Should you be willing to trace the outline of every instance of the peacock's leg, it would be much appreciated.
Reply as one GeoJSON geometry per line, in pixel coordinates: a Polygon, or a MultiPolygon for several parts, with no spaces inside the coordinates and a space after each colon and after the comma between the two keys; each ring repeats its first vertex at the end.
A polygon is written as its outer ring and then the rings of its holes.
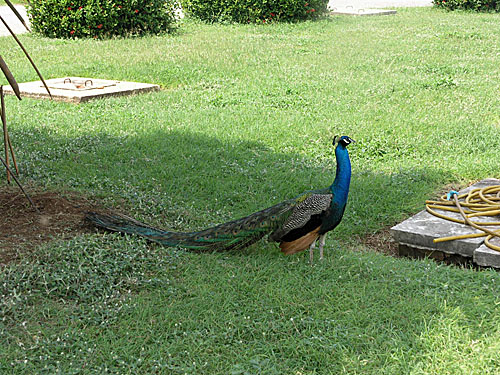
{"type": "Polygon", "coordinates": [[[326,237],[326,233],[321,235],[320,234],[319,241],[320,259],[321,261],[323,258],[323,250],[325,243],[326,237]]]}
{"type": "Polygon", "coordinates": [[[310,261],[311,265],[313,263],[314,255],[314,251],[316,240],[314,240],[311,244],[309,248],[310,256],[310,261]]]}

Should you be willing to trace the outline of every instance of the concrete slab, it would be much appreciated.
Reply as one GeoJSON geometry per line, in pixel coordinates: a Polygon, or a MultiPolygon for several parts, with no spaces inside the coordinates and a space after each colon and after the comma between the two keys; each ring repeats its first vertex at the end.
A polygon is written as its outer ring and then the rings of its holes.
{"type": "MultiPolygon", "coordinates": [[[[475,263],[481,266],[499,268],[500,270],[500,252],[492,249],[483,244],[475,250],[473,258],[474,262],[475,263]]],[[[495,245],[500,245],[500,241],[496,241],[495,245]]]]}
{"type": "MultiPolygon", "coordinates": [[[[458,254],[468,257],[472,257],[474,252],[481,244],[484,238],[474,238],[457,241],[450,241],[435,243],[432,240],[443,237],[476,233],[481,232],[466,225],[455,223],[442,219],[430,214],[426,211],[422,211],[411,218],[397,225],[391,229],[393,237],[396,242],[410,245],[431,250],[438,250],[450,254],[458,254]]],[[[450,216],[459,216],[450,214],[450,216]]]]}
{"type": "Polygon", "coordinates": [[[385,15],[392,15],[397,13],[396,10],[369,9],[349,7],[345,7],[341,8],[333,8],[329,14],[336,15],[341,15],[362,16],[385,15]]]}
{"type": "MultiPolygon", "coordinates": [[[[448,254],[458,255],[464,257],[478,259],[484,266],[488,259],[496,259],[494,263],[500,263],[500,252],[491,253],[492,250],[483,245],[484,237],[434,243],[433,239],[450,236],[477,233],[481,232],[469,226],[441,219],[424,210],[409,219],[391,228],[391,232],[394,239],[400,246],[403,252],[409,253],[408,247],[425,251],[432,252],[436,251],[448,254]],[[476,255],[475,253],[482,245],[489,251],[482,251],[476,255]]],[[[464,193],[474,188],[481,188],[494,185],[500,185],[500,180],[496,179],[487,179],[479,182],[466,189],[459,192],[464,193]]],[[[458,213],[446,213],[450,216],[460,218],[458,213]]],[[[475,221],[491,221],[491,218],[480,218],[475,221]]],[[[498,229],[499,227],[488,227],[491,229],[498,229]]]]}
{"type": "MultiPolygon", "coordinates": [[[[158,85],[145,83],[97,79],[78,77],[68,77],[64,78],[58,78],[46,80],[54,100],[68,102],[79,103],[91,100],[115,96],[129,95],[153,91],[157,91],[161,88],[158,85]]],[[[19,87],[22,97],[41,98],[50,98],[41,81],[33,81],[35,82],[20,83],[19,87]]],[[[7,86],[3,88],[6,94],[14,94],[11,86],[7,86]]]]}

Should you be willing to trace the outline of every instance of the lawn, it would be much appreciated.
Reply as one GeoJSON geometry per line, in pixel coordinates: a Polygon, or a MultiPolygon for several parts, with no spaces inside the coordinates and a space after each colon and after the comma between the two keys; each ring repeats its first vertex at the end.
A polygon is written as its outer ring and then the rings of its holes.
{"type": "MultiPolygon", "coordinates": [[[[10,2],[13,4],[25,5],[29,3],[25,0],[11,0],[10,2]]],[[[5,1],[1,0],[0,0],[0,6],[3,6],[8,4],[5,1]]]]}
{"type": "MultiPolygon", "coordinates": [[[[10,1],[13,5],[14,4],[26,5],[28,3],[27,0],[12,0],[10,1]]],[[[0,6],[3,6],[7,5],[5,1],[1,0],[0,1],[0,6]]]]}
{"type": "MultiPolygon", "coordinates": [[[[107,234],[83,234],[68,240],[56,240],[0,269],[0,372],[8,374],[154,374],[500,374],[500,274],[492,270],[479,271],[387,256],[382,248],[371,249],[361,241],[423,208],[423,200],[450,186],[458,188],[485,177],[500,178],[500,57],[498,50],[500,15],[447,12],[425,8],[399,9],[396,17],[338,17],[297,24],[245,25],[207,25],[185,20],[174,35],[114,40],[51,40],[26,34],[20,37],[46,78],[76,76],[158,83],[163,89],[157,93],[95,101],[80,105],[7,97],[9,131],[23,175],[21,180],[31,189],[75,191],[107,208],[116,208],[150,224],[177,230],[196,230],[248,214],[309,190],[330,184],[336,169],[330,140],[337,134],[347,134],[357,141],[350,149],[354,175],[344,222],[328,237],[324,261],[309,266],[306,253],[285,258],[274,245],[261,242],[239,253],[196,254],[152,245],[138,239],[107,234]]],[[[0,38],[2,55],[20,82],[38,79],[11,38],[0,38]]]]}

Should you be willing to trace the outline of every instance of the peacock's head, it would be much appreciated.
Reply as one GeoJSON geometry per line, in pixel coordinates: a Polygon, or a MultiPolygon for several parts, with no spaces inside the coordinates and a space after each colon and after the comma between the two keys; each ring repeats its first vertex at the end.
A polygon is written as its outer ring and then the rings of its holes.
{"type": "Polygon", "coordinates": [[[354,140],[347,136],[335,136],[333,140],[333,145],[335,146],[340,145],[344,147],[344,148],[348,146],[351,143],[355,142],[354,140]]]}

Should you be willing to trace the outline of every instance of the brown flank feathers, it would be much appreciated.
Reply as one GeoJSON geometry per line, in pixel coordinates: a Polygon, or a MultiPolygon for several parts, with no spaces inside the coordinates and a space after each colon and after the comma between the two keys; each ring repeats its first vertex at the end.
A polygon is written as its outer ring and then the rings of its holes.
{"type": "Polygon", "coordinates": [[[289,242],[281,242],[280,245],[281,251],[286,255],[290,255],[304,250],[308,248],[319,236],[318,231],[319,233],[320,225],[316,229],[293,241],[289,242]]]}

